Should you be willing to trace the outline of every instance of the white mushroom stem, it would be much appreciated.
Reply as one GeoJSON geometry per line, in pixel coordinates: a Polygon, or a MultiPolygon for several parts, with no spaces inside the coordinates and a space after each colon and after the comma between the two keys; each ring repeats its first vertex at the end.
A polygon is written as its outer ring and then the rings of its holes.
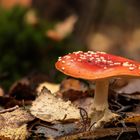
{"type": "Polygon", "coordinates": [[[108,108],[108,91],[109,83],[108,79],[102,79],[104,80],[100,80],[96,81],[95,90],[95,92],[93,104],[93,108],[97,111],[102,111],[108,108]]]}
{"type": "Polygon", "coordinates": [[[118,115],[111,112],[108,107],[109,107],[108,102],[108,94],[109,80],[107,79],[102,80],[96,81],[95,90],[94,100],[92,106],[92,112],[90,116],[91,120],[91,125],[95,123],[94,127],[101,127],[102,123],[110,121],[111,119],[117,117],[118,115]]]}

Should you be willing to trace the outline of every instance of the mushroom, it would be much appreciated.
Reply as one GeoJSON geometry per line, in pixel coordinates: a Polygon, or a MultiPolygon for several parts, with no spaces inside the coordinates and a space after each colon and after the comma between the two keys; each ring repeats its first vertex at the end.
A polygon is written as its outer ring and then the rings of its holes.
{"type": "Polygon", "coordinates": [[[59,58],[55,65],[57,69],[64,73],[64,74],[77,78],[85,79],[91,81],[91,82],[95,81],[95,93],[93,101],[92,109],[92,113],[90,114],[89,115],[91,119],[91,123],[92,125],[94,121],[95,123],[94,127],[99,127],[101,126],[103,122],[107,122],[119,115],[112,113],[110,109],[109,110],[108,99],[108,94],[109,80],[113,77],[122,77],[133,78],[140,77],[140,63],[136,62],[132,60],[128,59],[118,56],[111,55],[104,52],[94,52],[90,51],[86,52],[79,51],[77,52],[69,53],[69,54],[59,58]]]}

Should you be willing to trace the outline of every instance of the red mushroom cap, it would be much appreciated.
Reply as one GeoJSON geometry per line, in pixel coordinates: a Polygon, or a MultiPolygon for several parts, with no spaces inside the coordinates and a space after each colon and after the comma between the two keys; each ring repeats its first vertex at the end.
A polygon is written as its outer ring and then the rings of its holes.
{"type": "Polygon", "coordinates": [[[102,52],[94,52],[90,51],[86,52],[78,51],[79,52],[74,52],[59,58],[55,65],[57,69],[64,73],[65,74],[76,78],[80,78],[84,79],[93,80],[102,79],[112,77],[120,77],[124,76],[129,77],[140,77],[140,63],[136,62],[132,60],[117,56],[116,56],[102,52]]]}

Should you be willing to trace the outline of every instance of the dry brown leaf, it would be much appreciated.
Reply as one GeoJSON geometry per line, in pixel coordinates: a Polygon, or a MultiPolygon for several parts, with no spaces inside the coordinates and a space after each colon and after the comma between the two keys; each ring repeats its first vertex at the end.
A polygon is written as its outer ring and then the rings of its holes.
{"type": "Polygon", "coordinates": [[[110,82],[112,83],[110,85],[112,89],[113,89],[117,90],[122,88],[126,86],[128,85],[126,84],[128,84],[130,79],[124,78],[118,78],[116,79],[112,79],[110,82]]]}
{"type": "Polygon", "coordinates": [[[17,109],[11,112],[8,112],[0,114],[0,125],[1,123],[0,132],[0,139],[5,140],[6,138],[12,140],[24,140],[27,136],[27,130],[26,123],[33,120],[34,118],[33,116],[26,111],[21,109],[17,109]]]}
{"type": "Polygon", "coordinates": [[[80,91],[84,92],[88,90],[89,88],[88,84],[86,83],[82,80],[77,79],[73,78],[69,78],[65,79],[61,82],[60,89],[61,92],[67,91],[71,89],[75,90],[76,91],[80,91]]]}
{"type": "Polygon", "coordinates": [[[92,88],[91,90],[90,84],[86,82],[83,80],[81,80],[73,78],[70,77],[70,78],[65,79],[61,82],[60,87],[60,89],[58,93],[57,91],[57,95],[64,99],[65,100],[67,100],[74,101],[78,99],[87,97],[94,93],[94,89],[92,88]]]}
{"type": "Polygon", "coordinates": [[[30,121],[34,119],[34,117],[26,111],[19,108],[19,109],[14,110],[16,111],[8,112],[1,114],[0,115],[3,119],[0,119],[0,123],[2,121],[4,124],[5,122],[5,127],[9,126],[14,127],[18,127],[20,125],[30,121]],[[5,121],[3,121],[4,118],[5,121]]]}
{"type": "MultiPolygon", "coordinates": [[[[123,84],[124,82],[123,86],[118,86],[114,85],[116,86],[111,86],[112,89],[117,93],[122,95],[123,96],[133,99],[140,100],[140,79],[128,79],[124,81],[122,78],[123,84]]],[[[117,79],[117,83],[118,85],[121,81],[121,80],[120,78],[119,81],[117,79]]]]}
{"type": "Polygon", "coordinates": [[[28,78],[24,78],[20,80],[15,82],[11,87],[9,91],[9,96],[13,97],[18,100],[31,100],[35,99],[36,94],[33,88],[32,87],[30,82],[28,78]]]}
{"type": "Polygon", "coordinates": [[[54,93],[58,91],[60,86],[59,84],[56,84],[48,82],[42,82],[44,83],[40,83],[36,90],[38,94],[39,93],[39,91],[40,93],[43,88],[44,87],[45,87],[51,91],[51,93],[54,93]]]}
{"type": "Polygon", "coordinates": [[[119,93],[132,94],[138,92],[140,93],[140,79],[130,79],[132,80],[129,79],[127,84],[126,85],[122,87],[117,89],[118,94],[119,93]]]}
{"type": "Polygon", "coordinates": [[[25,140],[27,137],[28,133],[26,124],[23,125],[17,128],[13,128],[8,126],[9,127],[3,128],[0,130],[0,140],[25,140]]]}
{"type": "Polygon", "coordinates": [[[31,114],[40,119],[49,122],[51,122],[59,120],[63,121],[65,120],[78,119],[80,118],[79,109],[77,108],[69,101],[66,102],[61,99],[56,97],[52,94],[51,94],[49,90],[45,89],[44,88],[40,94],[33,103],[31,109],[30,107],[31,114]]]}

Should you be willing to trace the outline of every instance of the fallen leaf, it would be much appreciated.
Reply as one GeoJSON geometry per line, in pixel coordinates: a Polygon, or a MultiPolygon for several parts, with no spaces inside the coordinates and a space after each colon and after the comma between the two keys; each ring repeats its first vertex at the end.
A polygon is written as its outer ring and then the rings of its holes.
{"type": "Polygon", "coordinates": [[[60,86],[59,84],[56,84],[48,82],[42,82],[44,83],[40,83],[36,89],[37,93],[40,93],[43,88],[44,87],[50,90],[52,92],[50,93],[55,93],[59,90],[60,86]]]}
{"type": "Polygon", "coordinates": [[[32,104],[31,109],[30,107],[31,114],[40,119],[49,122],[57,121],[59,120],[61,121],[75,119],[73,120],[77,119],[76,120],[80,118],[79,109],[74,106],[70,101],[64,101],[60,98],[55,97],[49,90],[44,88],[40,94],[32,104]]]}
{"type": "Polygon", "coordinates": [[[16,128],[9,127],[9,126],[5,128],[2,128],[0,131],[0,140],[25,140],[27,138],[28,134],[27,128],[26,124],[22,125],[20,127],[16,128]]]}
{"type": "Polygon", "coordinates": [[[9,96],[13,97],[18,100],[34,100],[36,95],[35,92],[35,91],[30,84],[30,81],[26,78],[24,78],[14,83],[11,87],[9,91],[9,96]]]}
{"type": "Polygon", "coordinates": [[[61,92],[68,91],[70,89],[72,89],[76,91],[83,91],[84,92],[88,90],[89,88],[89,87],[88,83],[83,80],[76,79],[74,78],[68,77],[68,78],[63,80],[60,85],[60,90],[61,92]]]}
{"type": "Polygon", "coordinates": [[[94,93],[94,89],[91,89],[89,83],[88,83],[83,80],[81,80],[69,77],[69,78],[63,80],[60,85],[60,89],[58,93],[56,94],[65,100],[75,101],[75,100],[86,97],[90,96],[94,93]]]}
{"type": "Polygon", "coordinates": [[[37,95],[37,93],[36,89],[40,83],[43,83],[47,81],[48,79],[47,75],[42,74],[38,73],[32,73],[27,76],[19,80],[12,84],[8,93],[10,97],[13,97],[18,100],[34,100],[37,95]]]}
{"type": "Polygon", "coordinates": [[[120,89],[128,85],[130,79],[124,78],[117,78],[110,80],[110,85],[111,89],[120,89]]]}
{"type": "Polygon", "coordinates": [[[8,112],[0,114],[0,125],[1,123],[0,132],[0,139],[3,140],[7,139],[12,140],[25,140],[25,137],[26,139],[28,133],[27,130],[27,125],[26,123],[33,120],[34,118],[33,116],[26,111],[22,109],[18,108],[20,109],[17,109],[11,112],[8,112]]]}
{"type": "Polygon", "coordinates": [[[24,110],[19,108],[20,109],[17,109],[11,112],[8,112],[0,114],[3,119],[0,119],[0,123],[1,122],[5,123],[5,127],[9,126],[14,127],[18,127],[20,125],[30,121],[34,119],[34,118],[31,114],[24,110]],[[3,121],[4,120],[6,121],[3,121]]]}
{"type": "Polygon", "coordinates": [[[127,97],[131,99],[140,100],[140,85],[139,87],[140,83],[140,79],[128,79],[122,80],[124,79],[118,79],[120,80],[116,80],[115,84],[112,86],[111,84],[110,88],[118,94],[122,95],[123,96],[127,97]],[[121,83],[121,86],[118,85],[121,83]]]}
{"type": "Polygon", "coordinates": [[[129,94],[133,94],[137,92],[139,92],[140,95],[140,79],[131,79],[130,81],[130,78],[127,82],[129,83],[125,84],[123,84],[125,85],[121,87],[114,90],[117,91],[118,93],[129,94]]]}

